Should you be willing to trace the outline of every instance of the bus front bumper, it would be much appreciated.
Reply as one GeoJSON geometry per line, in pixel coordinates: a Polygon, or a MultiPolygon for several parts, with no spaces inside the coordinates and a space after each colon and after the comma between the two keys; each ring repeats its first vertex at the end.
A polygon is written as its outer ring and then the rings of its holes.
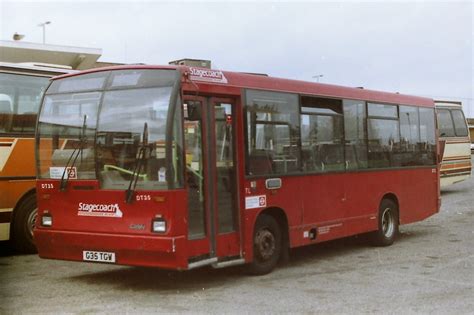
{"type": "Polygon", "coordinates": [[[187,269],[187,257],[183,255],[185,252],[185,236],[173,237],[128,235],[76,232],[38,229],[34,230],[34,237],[40,258],[80,261],[84,261],[85,252],[102,252],[114,254],[114,264],[125,265],[155,267],[180,270],[187,269]]]}

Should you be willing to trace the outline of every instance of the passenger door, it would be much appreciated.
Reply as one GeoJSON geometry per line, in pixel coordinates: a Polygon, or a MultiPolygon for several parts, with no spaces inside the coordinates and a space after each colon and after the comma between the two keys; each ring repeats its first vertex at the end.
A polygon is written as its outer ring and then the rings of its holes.
{"type": "Polygon", "coordinates": [[[237,183],[235,155],[235,100],[231,99],[204,98],[200,97],[189,97],[184,100],[184,127],[186,159],[186,177],[188,193],[188,237],[189,251],[193,257],[190,261],[190,269],[194,266],[216,263],[219,257],[239,256],[240,248],[238,228],[237,183]]]}

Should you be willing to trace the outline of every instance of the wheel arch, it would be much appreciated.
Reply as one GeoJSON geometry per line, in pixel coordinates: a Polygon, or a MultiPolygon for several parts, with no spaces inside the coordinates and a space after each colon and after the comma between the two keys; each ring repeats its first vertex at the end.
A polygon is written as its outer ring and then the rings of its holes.
{"type": "Polygon", "coordinates": [[[397,207],[398,217],[399,224],[400,222],[400,216],[401,218],[400,211],[400,206],[398,198],[394,193],[391,192],[384,194],[379,203],[379,205],[380,205],[384,199],[389,200],[395,203],[396,207],[397,207]]]}
{"type": "MultiPolygon", "coordinates": [[[[280,258],[281,261],[284,262],[288,260],[290,246],[289,233],[289,226],[288,219],[286,213],[282,208],[276,207],[269,207],[260,212],[257,216],[256,221],[260,215],[268,215],[274,218],[277,222],[280,228],[282,235],[282,254],[280,258]]],[[[255,230],[255,224],[254,227],[255,230]]]]}
{"type": "MultiPolygon", "coordinates": [[[[18,210],[25,200],[29,197],[36,194],[36,188],[32,188],[24,193],[19,199],[17,203],[15,205],[12,212],[12,216],[10,224],[13,226],[16,218],[16,214],[18,213],[18,210]]],[[[11,227],[10,230],[10,239],[11,239],[13,235],[12,234],[13,229],[11,227]]]]}

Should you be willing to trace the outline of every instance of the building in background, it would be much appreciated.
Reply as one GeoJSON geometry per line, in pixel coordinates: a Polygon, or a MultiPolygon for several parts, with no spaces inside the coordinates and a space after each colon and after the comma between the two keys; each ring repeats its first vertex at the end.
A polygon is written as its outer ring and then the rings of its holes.
{"type": "Polygon", "coordinates": [[[118,65],[117,63],[113,63],[98,61],[102,54],[102,49],[94,48],[76,47],[45,44],[16,41],[4,41],[0,40],[0,62],[17,63],[37,63],[59,65],[69,67],[74,70],[84,70],[88,69],[114,65],[118,65]]]}

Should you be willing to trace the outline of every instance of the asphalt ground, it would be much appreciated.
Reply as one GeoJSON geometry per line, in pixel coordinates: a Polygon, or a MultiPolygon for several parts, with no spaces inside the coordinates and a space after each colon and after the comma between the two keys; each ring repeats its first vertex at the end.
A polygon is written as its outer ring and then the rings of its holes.
{"type": "Polygon", "coordinates": [[[155,269],[48,260],[43,260],[34,255],[20,255],[7,251],[4,245],[0,243],[0,314],[64,313],[77,314],[208,313],[318,313],[341,314],[368,313],[399,314],[474,314],[474,178],[451,186],[442,191],[442,207],[440,213],[424,221],[400,227],[401,233],[393,246],[380,248],[371,247],[364,236],[353,237],[293,250],[289,262],[268,275],[253,277],[243,274],[240,268],[215,269],[207,268],[181,272],[174,272],[155,269]]]}

